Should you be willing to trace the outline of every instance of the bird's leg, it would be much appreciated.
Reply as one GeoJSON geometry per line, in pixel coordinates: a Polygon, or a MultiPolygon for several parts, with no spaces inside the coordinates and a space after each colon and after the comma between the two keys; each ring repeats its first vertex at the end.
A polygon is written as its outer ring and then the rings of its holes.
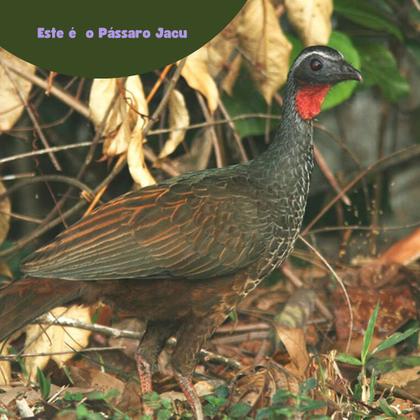
{"type": "Polygon", "coordinates": [[[153,391],[152,382],[152,373],[157,367],[157,360],[160,353],[164,347],[168,339],[176,330],[174,323],[166,322],[154,322],[150,321],[147,325],[146,330],[137,348],[135,357],[140,384],[140,388],[143,401],[144,415],[153,415],[153,408],[144,403],[144,395],[153,391]]]}
{"type": "Polygon", "coordinates": [[[135,355],[135,359],[137,367],[138,374],[140,382],[141,395],[144,395],[148,393],[152,392],[152,368],[150,363],[141,355],[138,350],[135,355]]]}
{"type": "Polygon", "coordinates": [[[201,317],[190,316],[182,321],[182,324],[177,334],[177,343],[172,358],[172,364],[175,373],[175,377],[189,404],[197,420],[204,420],[202,406],[199,397],[192,383],[191,378],[197,362],[197,356],[206,339],[225,318],[225,314],[216,311],[209,316],[201,317]]]}
{"type": "Polygon", "coordinates": [[[191,378],[184,376],[178,372],[175,371],[174,375],[188,403],[192,409],[195,416],[196,420],[202,420],[204,419],[202,407],[199,396],[197,393],[191,380],[191,378]]]}

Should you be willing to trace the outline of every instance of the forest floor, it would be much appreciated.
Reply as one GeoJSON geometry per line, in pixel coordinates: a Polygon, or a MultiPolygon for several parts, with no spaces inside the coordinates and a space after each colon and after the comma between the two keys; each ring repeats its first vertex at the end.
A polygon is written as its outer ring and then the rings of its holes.
{"type": "MultiPolygon", "coordinates": [[[[345,418],[420,418],[420,358],[418,333],[419,283],[420,268],[415,264],[420,236],[420,228],[393,245],[375,260],[355,261],[353,266],[338,266],[332,271],[320,261],[304,267],[293,257],[268,281],[251,294],[218,330],[201,354],[194,378],[196,388],[201,397],[206,418],[218,419],[345,418]]],[[[0,368],[0,419],[26,418],[67,419],[112,419],[151,418],[142,415],[138,382],[133,355],[144,326],[139,320],[121,319],[106,306],[100,305],[93,308],[78,307],[58,308],[13,338],[10,346],[3,346],[0,368]]],[[[154,376],[155,393],[145,396],[148,405],[154,407],[156,419],[192,418],[191,411],[171,375],[169,360],[173,341],[169,341],[159,360],[160,373],[154,376]]]]}

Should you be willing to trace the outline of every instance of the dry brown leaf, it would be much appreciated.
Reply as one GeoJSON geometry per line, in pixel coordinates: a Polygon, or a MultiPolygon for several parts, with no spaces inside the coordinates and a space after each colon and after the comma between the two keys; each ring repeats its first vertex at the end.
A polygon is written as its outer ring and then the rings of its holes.
{"type": "Polygon", "coordinates": [[[183,94],[177,90],[173,90],[170,96],[168,105],[169,111],[169,128],[172,130],[168,139],[165,143],[159,155],[159,158],[163,158],[171,154],[185,138],[185,129],[180,130],[179,128],[188,126],[190,121],[190,120],[188,111],[183,94]]]}
{"type": "Polygon", "coordinates": [[[187,57],[186,61],[181,73],[184,78],[190,87],[198,91],[206,98],[210,112],[213,113],[218,106],[219,98],[219,94],[217,86],[210,73],[208,65],[209,59],[207,46],[204,46],[187,57]]]}
{"type": "Polygon", "coordinates": [[[217,77],[222,71],[226,72],[221,83],[223,89],[227,78],[226,87],[231,89],[239,73],[240,64],[241,60],[239,55],[235,57],[231,63],[229,62],[234,51],[238,44],[237,32],[240,14],[228,26],[208,43],[194,53],[189,56],[182,73],[188,84],[206,97],[210,111],[212,112],[217,108],[218,104],[219,96],[216,84],[213,79],[217,77]]]}
{"type": "MultiPolygon", "coordinates": [[[[91,332],[86,330],[76,328],[59,326],[49,326],[35,324],[28,326],[26,330],[25,349],[25,353],[50,353],[74,351],[80,350],[87,346],[91,332]]],[[[75,353],[68,353],[66,354],[25,358],[25,367],[28,373],[30,380],[34,380],[36,376],[37,368],[43,369],[51,358],[54,361],[60,366],[73,357],[75,353]]],[[[69,308],[57,307],[50,312],[58,319],[62,316],[79,320],[79,321],[89,323],[91,319],[90,316],[90,311],[88,307],[75,305],[69,308]]]]}
{"type": "Polygon", "coordinates": [[[403,265],[407,265],[411,263],[420,258],[420,228],[418,228],[409,235],[395,243],[388,249],[378,258],[378,262],[383,264],[388,263],[398,263],[403,265]]]}
{"type": "MultiPolygon", "coordinates": [[[[396,331],[410,319],[416,319],[416,306],[413,294],[409,286],[405,285],[395,286],[385,287],[379,290],[374,288],[362,287],[348,287],[347,290],[351,301],[354,316],[353,323],[353,337],[363,336],[366,330],[368,322],[372,314],[376,304],[379,303],[381,310],[378,315],[375,331],[375,335],[382,339],[396,331]]],[[[344,339],[348,336],[350,324],[348,310],[345,306],[344,299],[342,291],[338,290],[334,292],[335,322],[338,339],[344,339]]]]}
{"type": "Polygon", "coordinates": [[[172,163],[178,172],[182,173],[202,170],[208,167],[209,160],[213,149],[212,139],[210,129],[206,128],[198,135],[194,139],[188,152],[179,157],[172,160],[172,163]]]}
{"type": "Polygon", "coordinates": [[[262,366],[257,366],[246,371],[242,371],[237,379],[231,384],[231,395],[230,402],[231,406],[238,403],[244,403],[250,406],[254,409],[269,405],[278,388],[283,388],[294,392],[300,388],[293,375],[289,374],[287,370],[275,363],[267,359],[262,366]]]}
{"type": "Polygon", "coordinates": [[[134,132],[130,140],[127,155],[127,162],[130,173],[134,181],[142,187],[155,184],[156,182],[149,170],[145,162],[143,147],[144,139],[141,128],[134,132]]]}
{"type": "Polygon", "coordinates": [[[284,345],[291,359],[293,366],[296,370],[296,372],[301,378],[305,377],[305,372],[308,366],[310,361],[306,346],[305,336],[304,332],[302,328],[287,328],[278,326],[276,327],[277,333],[284,345]]]}
{"type": "Polygon", "coordinates": [[[285,5],[287,10],[288,18],[299,34],[305,46],[324,44],[328,43],[332,28],[331,21],[331,17],[333,10],[333,0],[285,0],[285,5]]]}
{"type": "Polygon", "coordinates": [[[148,115],[148,108],[143,89],[140,77],[136,75],[128,77],[123,88],[123,79],[94,79],[90,92],[89,105],[93,122],[98,126],[103,120],[107,111],[115,96],[121,90],[124,94],[118,96],[107,118],[104,129],[104,135],[105,139],[103,149],[104,156],[115,156],[126,152],[131,138],[135,129],[139,126],[143,126],[144,121],[142,115],[148,115]]]}
{"type": "MultiPolygon", "coordinates": [[[[218,380],[212,381],[203,381],[198,382],[194,384],[195,391],[196,391],[198,396],[203,397],[212,394],[217,386],[223,385],[223,382],[218,380]]],[[[172,401],[185,401],[186,399],[185,394],[181,392],[173,391],[164,392],[160,394],[162,399],[168,399],[172,401]]]]}
{"type": "Polygon", "coordinates": [[[285,83],[287,76],[289,63],[289,59],[292,46],[283,33],[273,6],[269,0],[249,0],[243,10],[238,28],[239,42],[246,58],[251,62],[250,69],[251,75],[267,103],[271,103],[274,93],[285,83]]]}
{"type": "Polygon", "coordinates": [[[9,267],[6,262],[0,262],[0,282],[5,279],[13,279],[13,275],[9,267]]]}
{"type": "Polygon", "coordinates": [[[223,80],[221,85],[224,91],[225,91],[230,95],[232,95],[234,85],[239,74],[242,63],[242,57],[238,54],[231,63],[230,63],[228,71],[226,75],[223,80]]]}
{"type": "MultiPolygon", "coordinates": [[[[19,118],[24,108],[21,98],[16,90],[17,87],[23,96],[27,101],[32,85],[32,83],[10,71],[7,74],[4,67],[0,65],[0,132],[11,129],[19,118]],[[9,75],[12,79],[13,81],[10,80],[9,75]]],[[[35,74],[36,68],[34,65],[24,61],[4,50],[0,48],[0,59],[7,64],[9,64],[23,72],[29,74],[35,74]]]]}
{"type": "MultiPolygon", "coordinates": [[[[147,167],[144,159],[143,144],[145,140],[143,136],[144,116],[148,114],[148,106],[140,77],[137,75],[127,77],[124,89],[124,95],[118,97],[107,119],[105,126],[105,140],[103,148],[104,155],[109,156],[114,156],[127,152],[127,161],[130,173],[136,183],[140,184],[142,187],[156,183],[147,167]]],[[[89,103],[90,108],[93,121],[98,124],[102,121],[111,102],[121,87],[118,84],[123,82],[119,79],[95,79],[92,86],[89,103]]]]}
{"type": "Polygon", "coordinates": [[[208,65],[210,73],[213,77],[218,76],[221,71],[229,64],[229,59],[238,44],[237,32],[240,16],[239,14],[227,27],[209,42],[206,46],[208,50],[208,65]]]}
{"type": "Polygon", "coordinates": [[[255,407],[260,399],[264,397],[264,393],[276,387],[269,372],[266,368],[262,368],[256,371],[248,373],[240,378],[235,382],[232,394],[232,404],[243,403],[250,405],[251,407],[255,407]]]}
{"type": "Polygon", "coordinates": [[[130,118],[130,126],[132,126],[134,130],[139,127],[143,128],[145,122],[143,116],[148,116],[148,106],[140,76],[135,75],[127,78],[125,88],[125,103],[127,104],[127,108],[131,111],[130,118]]]}
{"type": "MultiPolygon", "coordinates": [[[[109,345],[115,347],[121,347],[124,354],[133,359],[135,359],[135,355],[139,342],[139,341],[131,338],[121,337],[117,338],[109,337],[109,345]]],[[[140,320],[136,318],[125,318],[112,324],[112,327],[121,330],[126,330],[140,333],[144,333],[146,328],[146,322],[140,320]]]]}
{"type": "MultiPolygon", "coordinates": [[[[412,386],[416,384],[415,389],[419,390],[420,380],[420,367],[415,367],[389,372],[382,374],[378,382],[381,384],[398,387],[405,389],[412,386]]],[[[413,395],[419,395],[419,391],[413,395]]]]}
{"type": "MultiPolygon", "coordinates": [[[[5,197],[0,203],[0,244],[6,239],[9,229],[10,225],[10,221],[11,203],[9,197],[5,197]]],[[[7,191],[2,182],[1,181],[0,184],[0,196],[7,191]]]]}
{"type": "MultiPolygon", "coordinates": [[[[315,400],[321,399],[331,401],[339,405],[342,401],[342,395],[351,395],[351,384],[349,380],[344,377],[336,361],[337,350],[333,350],[327,354],[320,354],[316,357],[312,357],[310,366],[307,373],[307,377],[311,377],[316,378],[319,384],[331,384],[331,386],[322,387],[322,391],[314,390],[313,397],[315,400]],[[319,394],[320,391],[323,394],[319,394]]],[[[320,411],[316,413],[325,415],[328,413],[320,411]]]]}
{"type": "Polygon", "coordinates": [[[91,118],[96,125],[99,125],[102,121],[116,93],[118,79],[112,78],[102,79],[104,78],[97,78],[93,80],[90,92],[89,102],[89,106],[91,118]]]}
{"type": "MultiPolygon", "coordinates": [[[[9,361],[0,361],[0,385],[7,385],[10,383],[11,375],[11,366],[9,361]]],[[[8,353],[8,347],[7,343],[4,342],[0,342],[0,355],[7,355],[8,353]]]]}
{"type": "Polygon", "coordinates": [[[106,392],[112,390],[117,390],[121,395],[124,389],[124,382],[120,380],[114,376],[102,371],[98,368],[89,367],[69,366],[70,374],[71,377],[75,386],[83,388],[91,388],[102,392],[106,392]]]}
{"type": "Polygon", "coordinates": [[[145,122],[142,115],[148,115],[148,107],[142,84],[139,76],[132,76],[127,79],[126,90],[132,107],[131,112],[135,109],[136,121],[129,139],[129,144],[127,154],[127,161],[130,173],[134,181],[142,187],[148,186],[156,183],[145,162],[143,148],[143,144],[145,140],[143,136],[143,127],[145,122]]]}
{"type": "Polygon", "coordinates": [[[137,382],[129,381],[125,383],[124,389],[121,395],[120,401],[117,406],[122,411],[132,418],[136,420],[139,418],[139,413],[141,413],[143,409],[142,399],[139,396],[139,386],[137,382]]]}
{"type": "MultiPolygon", "coordinates": [[[[128,106],[123,97],[119,96],[116,100],[111,111],[109,112],[104,129],[104,135],[105,139],[103,147],[103,153],[107,156],[114,156],[126,152],[131,132],[128,106]]],[[[94,79],[90,92],[89,105],[93,122],[98,125],[102,122],[112,101],[119,89],[119,84],[122,84],[122,79],[94,79]]]]}
{"type": "MultiPolygon", "coordinates": [[[[374,335],[372,339],[372,348],[387,336],[391,335],[410,319],[416,319],[417,314],[415,299],[409,286],[405,285],[395,286],[387,286],[380,289],[357,285],[357,286],[347,287],[347,292],[352,303],[353,317],[352,343],[349,353],[355,355],[360,355],[364,335],[367,327],[368,321],[371,317],[376,304],[379,303],[381,309],[377,318],[374,335]]],[[[343,349],[342,344],[346,341],[349,334],[350,321],[348,310],[345,305],[345,299],[341,289],[337,289],[333,294],[336,332],[338,340],[336,344],[336,348],[343,349]]],[[[395,349],[393,348],[386,351],[389,353],[395,353],[395,349]]]]}
{"type": "MultiPolygon", "coordinates": [[[[40,400],[40,392],[30,387],[26,386],[12,385],[14,386],[2,386],[0,394],[0,408],[4,408],[9,407],[18,399],[24,397],[31,406],[40,400]]],[[[51,390],[54,394],[55,388],[56,388],[54,384],[51,384],[51,390]]],[[[7,418],[16,419],[17,417],[13,416],[7,418]]],[[[2,415],[0,418],[3,420],[2,415]]]]}
{"type": "MultiPolygon", "coordinates": [[[[352,338],[351,342],[349,346],[347,346],[347,337],[344,339],[339,339],[335,342],[334,346],[339,352],[343,352],[352,355],[356,357],[360,356],[360,353],[363,346],[363,341],[364,341],[362,336],[359,336],[352,338]]],[[[373,336],[368,350],[372,350],[380,344],[384,339],[379,337],[373,336]]],[[[396,357],[397,354],[395,348],[392,348],[385,351],[384,355],[391,358],[396,357]]]]}

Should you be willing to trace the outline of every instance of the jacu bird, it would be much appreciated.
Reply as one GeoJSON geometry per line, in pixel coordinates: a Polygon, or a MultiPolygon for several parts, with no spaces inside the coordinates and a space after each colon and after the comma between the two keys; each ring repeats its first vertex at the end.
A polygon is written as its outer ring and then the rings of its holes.
{"type": "Polygon", "coordinates": [[[313,164],[313,119],[319,114],[323,100],[331,86],[346,80],[362,80],[360,73],[348,63],[338,51],[325,46],[315,46],[304,49],[291,66],[286,84],[281,122],[268,149],[252,161],[227,167],[188,173],[119,197],[104,205],[63,232],[51,243],[39,249],[28,258],[22,268],[27,277],[12,284],[0,291],[0,341],[6,338],[32,320],[56,306],[76,302],[87,304],[102,300],[147,321],[147,327],[135,354],[142,394],[152,391],[152,373],[158,357],[169,337],[176,336],[177,342],[172,358],[173,372],[197,419],[203,419],[202,407],[191,380],[198,352],[207,339],[244,297],[284,261],[291,251],[299,233],[305,209],[313,164]]]}

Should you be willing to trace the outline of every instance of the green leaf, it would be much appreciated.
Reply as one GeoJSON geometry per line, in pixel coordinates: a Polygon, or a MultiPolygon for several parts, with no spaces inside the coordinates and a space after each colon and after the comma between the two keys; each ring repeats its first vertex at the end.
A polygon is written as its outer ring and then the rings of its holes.
{"type": "Polygon", "coordinates": [[[289,65],[291,66],[292,64],[295,60],[304,47],[303,43],[302,42],[299,38],[295,36],[290,34],[286,34],[287,37],[292,46],[292,48],[290,56],[289,65]]]}
{"type": "Polygon", "coordinates": [[[238,319],[238,317],[236,309],[233,309],[229,314],[228,316],[231,321],[236,322],[238,319]]]}
{"type": "Polygon", "coordinates": [[[143,400],[145,404],[156,410],[160,408],[161,407],[161,403],[160,396],[157,392],[153,391],[143,395],[143,400]]]}
{"type": "Polygon", "coordinates": [[[160,400],[160,396],[157,392],[153,391],[148,393],[147,393],[143,395],[143,400],[147,402],[148,403],[154,403],[159,401],[160,400]]]}
{"type": "Polygon", "coordinates": [[[403,35],[399,29],[383,11],[379,10],[379,8],[366,0],[334,0],[334,11],[349,20],[364,27],[378,31],[386,32],[391,34],[401,41],[403,41],[403,35]]]}
{"type": "Polygon", "coordinates": [[[66,401],[70,401],[79,402],[84,398],[84,394],[80,392],[70,393],[72,392],[66,392],[63,399],[66,401]]]}
{"type": "Polygon", "coordinates": [[[219,386],[214,390],[214,394],[218,397],[223,398],[228,398],[229,396],[229,389],[227,386],[223,385],[222,385],[220,386],[219,386]]]}
{"type": "MultiPolygon", "coordinates": [[[[336,49],[342,53],[347,61],[356,68],[359,69],[361,64],[361,60],[357,50],[348,36],[335,30],[331,35],[328,45],[331,47],[336,49]]],[[[347,81],[334,85],[326,97],[321,110],[326,110],[338,105],[350,97],[359,83],[355,81],[347,81]]]]}
{"type": "Polygon", "coordinates": [[[367,365],[368,370],[374,369],[378,372],[382,374],[383,373],[414,367],[420,366],[420,356],[399,356],[395,358],[380,359],[376,359],[372,358],[367,365]]]}
{"type": "MultiPolygon", "coordinates": [[[[267,107],[261,95],[253,88],[248,91],[246,86],[242,85],[240,89],[234,89],[237,91],[231,96],[224,94],[222,96],[222,100],[228,112],[232,118],[246,114],[250,114],[267,113],[267,107]]],[[[262,135],[265,131],[265,120],[260,118],[246,118],[248,119],[236,120],[234,121],[235,127],[240,137],[242,138],[253,135],[262,135]]]]}
{"type": "Polygon", "coordinates": [[[363,365],[365,365],[369,352],[369,348],[371,344],[374,332],[376,322],[379,310],[379,303],[378,303],[375,308],[369,320],[367,328],[364,336],[361,353],[361,360],[363,365]]]}
{"type": "Polygon", "coordinates": [[[394,57],[384,44],[374,43],[359,43],[357,47],[361,57],[362,63],[361,67],[365,85],[378,85],[386,99],[393,103],[409,93],[410,88],[408,82],[399,72],[396,61],[394,57]]]}
{"type": "Polygon", "coordinates": [[[157,413],[157,420],[169,420],[172,416],[172,414],[170,410],[166,409],[159,409],[157,413]]]}
{"type": "Polygon", "coordinates": [[[414,58],[417,65],[420,66],[420,46],[418,43],[414,42],[410,42],[406,44],[407,46],[407,48],[412,57],[414,58]]]}
{"type": "Polygon", "coordinates": [[[87,397],[87,399],[91,401],[100,400],[105,400],[106,398],[104,392],[99,391],[95,390],[88,393],[86,397],[87,397]]]}
{"type": "Polygon", "coordinates": [[[362,366],[362,362],[358,359],[357,358],[350,355],[341,353],[336,355],[335,359],[340,362],[345,363],[356,366],[362,366]]]}
{"type": "MultiPolygon", "coordinates": [[[[354,385],[353,396],[355,399],[360,401],[362,396],[362,387],[360,382],[358,382],[354,385]]],[[[359,378],[360,380],[360,375],[359,378]]]]}
{"type": "Polygon", "coordinates": [[[229,410],[229,416],[234,419],[242,419],[246,417],[251,410],[253,408],[249,405],[244,403],[237,403],[232,406],[229,410]]]}
{"type": "Polygon", "coordinates": [[[209,403],[204,406],[203,409],[204,416],[207,418],[208,417],[212,419],[213,418],[217,415],[219,411],[219,407],[213,405],[209,403]]]}
{"type": "Polygon", "coordinates": [[[256,420],[264,420],[272,418],[271,413],[272,415],[273,410],[269,407],[267,407],[258,410],[256,416],[256,420]]]}
{"type": "MultiPolygon", "coordinates": [[[[222,96],[222,101],[226,108],[229,114],[232,118],[246,114],[266,114],[270,112],[275,115],[280,115],[280,107],[275,102],[271,107],[271,111],[261,94],[259,93],[246,70],[242,69],[235,84],[232,95],[232,97],[225,93],[222,96]]],[[[271,128],[278,125],[278,121],[274,119],[270,121],[265,118],[253,117],[234,121],[235,127],[241,138],[253,135],[263,135],[266,131],[267,123],[271,128]]]]}
{"type": "Polygon", "coordinates": [[[37,372],[36,377],[37,375],[37,381],[39,385],[42,398],[45,400],[47,400],[50,394],[51,388],[51,384],[50,380],[46,377],[41,369],[37,368],[37,372]]]}
{"type": "Polygon", "coordinates": [[[295,414],[297,414],[293,407],[288,407],[286,406],[282,408],[274,408],[270,407],[264,408],[258,410],[255,419],[258,420],[274,420],[288,418],[292,419],[297,417],[295,414]]]}
{"type": "Polygon", "coordinates": [[[316,388],[317,386],[317,379],[312,377],[302,383],[299,387],[299,393],[305,395],[310,391],[316,388]]]}
{"type": "Polygon", "coordinates": [[[397,332],[393,334],[378,345],[371,353],[372,355],[392,347],[399,343],[403,341],[412,335],[417,333],[420,329],[419,327],[414,327],[416,328],[410,328],[405,331],[406,332],[400,333],[402,332],[397,332]]]}
{"type": "Polygon", "coordinates": [[[89,415],[89,411],[85,405],[84,404],[79,404],[76,410],[76,413],[77,419],[80,419],[88,416],[89,415]]]}
{"type": "Polygon", "coordinates": [[[215,395],[208,395],[203,398],[215,407],[220,407],[224,405],[227,401],[226,398],[214,396],[215,395]]]}
{"type": "Polygon", "coordinates": [[[172,407],[172,401],[168,399],[164,398],[161,398],[161,404],[162,408],[170,410],[172,407]]]}
{"type": "Polygon", "coordinates": [[[314,400],[310,399],[306,401],[300,403],[298,408],[300,412],[306,412],[314,410],[317,410],[326,406],[326,402],[318,400],[314,400]]]}
{"type": "Polygon", "coordinates": [[[79,420],[103,420],[104,416],[98,413],[94,413],[93,411],[88,410],[88,409],[84,404],[80,404],[76,409],[76,419],[79,420]]]}
{"type": "Polygon", "coordinates": [[[386,400],[382,398],[382,399],[379,400],[379,405],[382,410],[386,415],[391,417],[392,418],[397,418],[397,416],[395,412],[389,405],[386,400]]]}
{"type": "Polygon", "coordinates": [[[272,404],[275,405],[281,405],[291,397],[294,397],[294,395],[290,392],[284,389],[280,388],[281,389],[278,389],[272,398],[272,404]]]}
{"type": "Polygon", "coordinates": [[[369,398],[368,403],[371,404],[372,404],[375,398],[375,392],[377,380],[377,376],[375,371],[373,369],[371,376],[369,386],[369,398]]]}

